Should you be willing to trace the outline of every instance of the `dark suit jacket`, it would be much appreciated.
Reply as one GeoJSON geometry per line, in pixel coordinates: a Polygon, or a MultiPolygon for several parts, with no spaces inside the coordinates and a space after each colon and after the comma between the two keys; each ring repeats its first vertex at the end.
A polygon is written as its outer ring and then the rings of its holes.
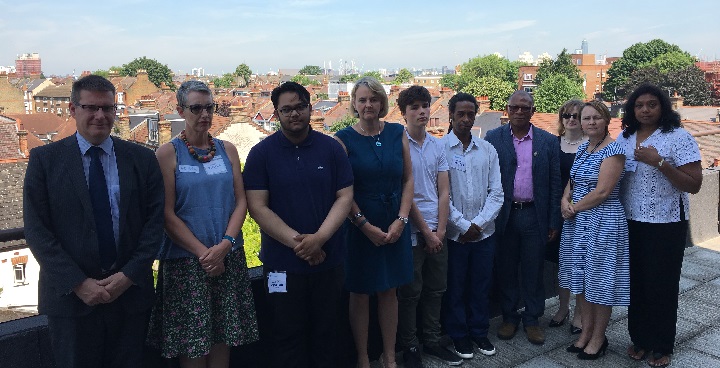
{"type": "MultiPolygon", "coordinates": [[[[57,142],[35,148],[31,152],[24,183],[24,224],[27,244],[40,265],[39,292],[39,312],[46,315],[65,317],[85,315],[95,308],[86,305],[72,290],[88,277],[98,279],[104,278],[100,265],[99,254],[92,207],[76,135],[72,135],[57,142]]],[[[119,240],[116,264],[119,270],[132,280],[133,285],[116,300],[129,312],[148,310],[153,303],[154,293],[151,265],[158,251],[163,235],[163,219],[164,187],[158,163],[152,151],[135,144],[113,138],[120,186],[119,221],[119,240]]]]}
{"type": "MultiPolygon", "coordinates": [[[[533,133],[532,150],[533,154],[532,161],[533,192],[535,207],[541,233],[544,237],[550,229],[560,230],[560,200],[562,193],[559,164],[559,142],[555,136],[532,125],[533,133]]],[[[517,164],[517,157],[513,142],[510,124],[507,124],[487,132],[485,139],[494,146],[498,154],[501,173],[501,179],[504,192],[504,201],[503,206],[496,220],[496,231],[502,237],[509,218],[514,189],[514,182],[517,164]]]]}

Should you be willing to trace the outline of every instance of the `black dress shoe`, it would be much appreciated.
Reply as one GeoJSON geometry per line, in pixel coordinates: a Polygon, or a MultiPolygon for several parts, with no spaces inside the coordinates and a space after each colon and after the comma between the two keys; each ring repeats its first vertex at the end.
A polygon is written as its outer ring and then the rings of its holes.
{"type": "Polygon", "coordinates": [[[553,319],[550,320],[548,327],[552,328],[561,327],[565,322],[568,318],[570,313],[569,311],[569,309],[567,313],[560,321],[556,321],[553,319]]]}
{"type": "Polygon", "coordinates": [[[583,351],[586,345],[582,347],[577,347],[573,342],[573,344],[567,347],[566,350],[566,351],[570,353],[577,354],[583,351]]]}
{"type": "Polygon", "coordinates": [[[570,324],[570,328],[569,328],[571,335],[573,335],[582,333],[582,328],[574,326],[571,322],[570,324]]]}
{"type": "Polygon", "coordinates": [[[601,347],[597,352],[593,354],[587,353],[584,350],[579,353],[577,357],[581,360],[595,360],[602,356],[604,356],[608,347],[609,343],[608,339],[606,337],[604,342],[601,347]]]}

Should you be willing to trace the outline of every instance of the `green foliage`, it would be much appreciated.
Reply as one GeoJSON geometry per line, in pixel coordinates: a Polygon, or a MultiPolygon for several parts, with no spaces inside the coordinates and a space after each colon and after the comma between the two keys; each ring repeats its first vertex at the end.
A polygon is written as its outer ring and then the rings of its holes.
{"type": "Polygon", "coordinates": [[[255,221],[248,213],[242,227],[245,254],[248,268],[254,267],[263,265],[259,259],[259,255],[261,240],[259,225],[255,221]]]}
{"type": "Polygon", "coordinates": [[[476,97],[483,96],[488,96],[492,110],[503,110],[509,97],[515,90],[515,84],[510,82],[505,81],[493,76],[485,76],[473,81],[462,89],[462,92],[468,93],[476,97]]]}
{"type": "Polygon", "coordinates": [[[382,83],[384,79],[383,78],[379,71],[368,71],[363,74],[362,77],[366,77],[367,76],[372,77],[379,81],[381,83],[382,83]]]}
{"type": "Polygon", "coordinates": [[[650,83],[656,85],[671,94],[676,92],[684,98],[684,105],[695,106],[703,106],[714,105],[716,101],[712,99],[712,85],[705,80],[704,72],[693,64],[679,70],[676,70],[665,73],[660,72],[656,67],[650,66],[634,71],[623,88],[627,93],[631,92],[640,85],[644,83],[650,83]]]}
{"type": "Polygon", "coordinates": [[[225,73],[219,78],[215,78],[212,80],[214,84],[216,87],[225,88],[230,88],[235,82],[235,76],[231,73],[225,73]]]}
{"type": "Polygon", "coordinates": [[[154,59],[150,59],[144,56],[140,58],[137,58],[121,67],[120,74],[124,76],[137,76],[137,70],[142,69],[147,71],[149,79],[156,87],[160,88],[163,82],[171,89],[175,91],[175,86],[172,81],[172,72],[166,64],[162,64],[154,59]]]}
{"type": "Polygon", "coordinates": [[[555,60],[543,60],[539,66],[534,81],[539,87],[545,79],[552,75],[557,74],[564,75],[570,80],[579,84],[583,84],[583,79],[580,75],[577,66],[573,62],[570,55],[565,48],[562,51],[555,60]]]}
{"type": "Polygon", "coordinates": [[[313,65],[307,65],[300,69],[299,74],[310,75],[319,75],[323,74],[322,70],[319,66],[313,65]]]}
{"type": "Polygon", "coordinates": [[[329,99],[329,95],[326,93],[317,93],[316,96],[317,99],[320,100],[325,100],[329,99]]]}
{"type": "Polygon", "coordinates": [[[235,70],[233,74],[234,76],[241,77],[243,81],[242,85],[243,87],[247,85],[250,81],[251,76],[252,72],[248,65],[244,63],[243,63],[239,65],[238,65],[235,70]]]}
{"type": "Polygon", "coordinates": [[[348,114],[341,119],[339,120],[331,126],[329,130],[334,133],[352,125],[358,122],[358,118],[348,114]]]}
{"type": "Polygon", "coordinates": [[[107,79],[109,76],[109,71],[107,70],[99,69],[95,71],[91,74],[101,76],[107,79]]]}
{"type": "MultiPolygon", "coordinates": [[[[623,86],[627,83],[632,73],[638,69],[648,66],[656,58],[662,55],[670,53],[676,53],[687,54],[676,45],[668,43],[660,39],[655,39],[645,43],[637,43],[624,50],[622,57],[614,62],[608,71],[608,78],[603,87],[605,100],[623,99],[630,91],[622,90],[623,86]]],[[[668,63],[665,61],[657,62],[663,65],[668,63]]]]}
{"type": "Polygon", "coordinates": [[[320,85],[321,83],[305,75],[301,74],[296,74],[290,81],[295,82],[304,86],[313,85],[320,85]]]}
{"type": "Polygon", "coordinates": [[[537,111],[548,113],[554,113],[558,111],[562,104],[571,99],[576,99],[585,100],[585,94],[581,84],[576,82],[561,74],[554,74],[547,77],[543,83],[534,90],[534,101],[537,111]]]}
{"type": "Polygon", "coordinates": [[[477,80],[484,77],[492,77],[511,83],[515,86],[517,82],[519,67],[520,63],[513,63],[504,58],[494,55],[488,55],[484,56],[479,56],[469,60],[461,66],[461,74],[455,79],[457,88],[456,91],[460,90],[465,92],[465,87],[477,80]]]}
{"type": "Polygon", "coordinates": [[[359,75],[357,74],[346,74],[348,75],[344,75],[339,78],[339,82],[343,83],[347,83],[350,82],[350,83],[354,82],[359,79],[359,75]]]}
{"type": "Polygon", "coordinates": [[[674,51],[660,55],[652,60],[646,66],[654,67],[661,73],[663,74],[684,69],[694,64],[695,59],[688,54],[689,53],[674,51]]]}
{"type": "Polygon", "coordinates": [[[440,85],[443,87],[449,88],[455,91],[459,91],[459,76],[455,74],[447,74],[443,75],[440,81],[440,85]]]}
{"type": "Polygon", "coordinates": [[[396,85],[398,85],[411,82],[414,78],[414,76],[412,72],[411,73],[408,69],[402,68],[398,73],[395,78],[393,82],[396,85]]]}

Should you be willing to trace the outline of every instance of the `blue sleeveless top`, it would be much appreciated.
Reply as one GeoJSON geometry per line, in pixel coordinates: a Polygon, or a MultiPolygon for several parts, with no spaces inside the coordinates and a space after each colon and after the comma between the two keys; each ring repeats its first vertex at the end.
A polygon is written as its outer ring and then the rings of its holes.
{"type": "MultiPolygon", "coordinates": [[[[176,155],[175,184],[176,197],[174,209],[176,214],[188,227],[198,240],[208,248],[220,242],[225,234],[230,217],[235,207],[235,202],[232,165],[226,153],[223,141],[213,138],[216,148],[216,153],[213,160],[207,163],[202,163],[191,156],[184,142],[177,137],[171,141],[175,149],[176,155]]],[[[190,257],[195,257],[192,253],[175,244],[166,234],[159,255],[158,259],[170,259],[190,257]]],[[[236,243],[232,251],[243,245],[242,232],[238,234],[228,234],[236,237],[236,243]]],[[[196,149],[198,155],[207,154],[207,150],[196,149]]]]}

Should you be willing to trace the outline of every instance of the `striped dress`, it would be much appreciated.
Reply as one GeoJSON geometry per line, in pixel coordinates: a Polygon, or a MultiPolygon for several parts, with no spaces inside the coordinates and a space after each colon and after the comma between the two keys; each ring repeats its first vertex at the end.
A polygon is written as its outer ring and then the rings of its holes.
{"type": "MultiPolygon", "coordinates": [[[[565,221],[563,226],[560,249],[559,280],[560,287],[567,288],[574,294],[584,294],[585,299],[591,303],[614,306],[628,306],[630,299],[628,230],[624,210],[619,200],[619,181],[607,199],[596,207],[577,213],[575,218],[565,221]]],[[[588,141],[580,146],[571,171],[571,178],[575,181],[572,197],[575,204],[596,187],[601,164],[605,158],[625,154],[623,148],[615,142],[592,154],[587,151],[588,141]]]]}

